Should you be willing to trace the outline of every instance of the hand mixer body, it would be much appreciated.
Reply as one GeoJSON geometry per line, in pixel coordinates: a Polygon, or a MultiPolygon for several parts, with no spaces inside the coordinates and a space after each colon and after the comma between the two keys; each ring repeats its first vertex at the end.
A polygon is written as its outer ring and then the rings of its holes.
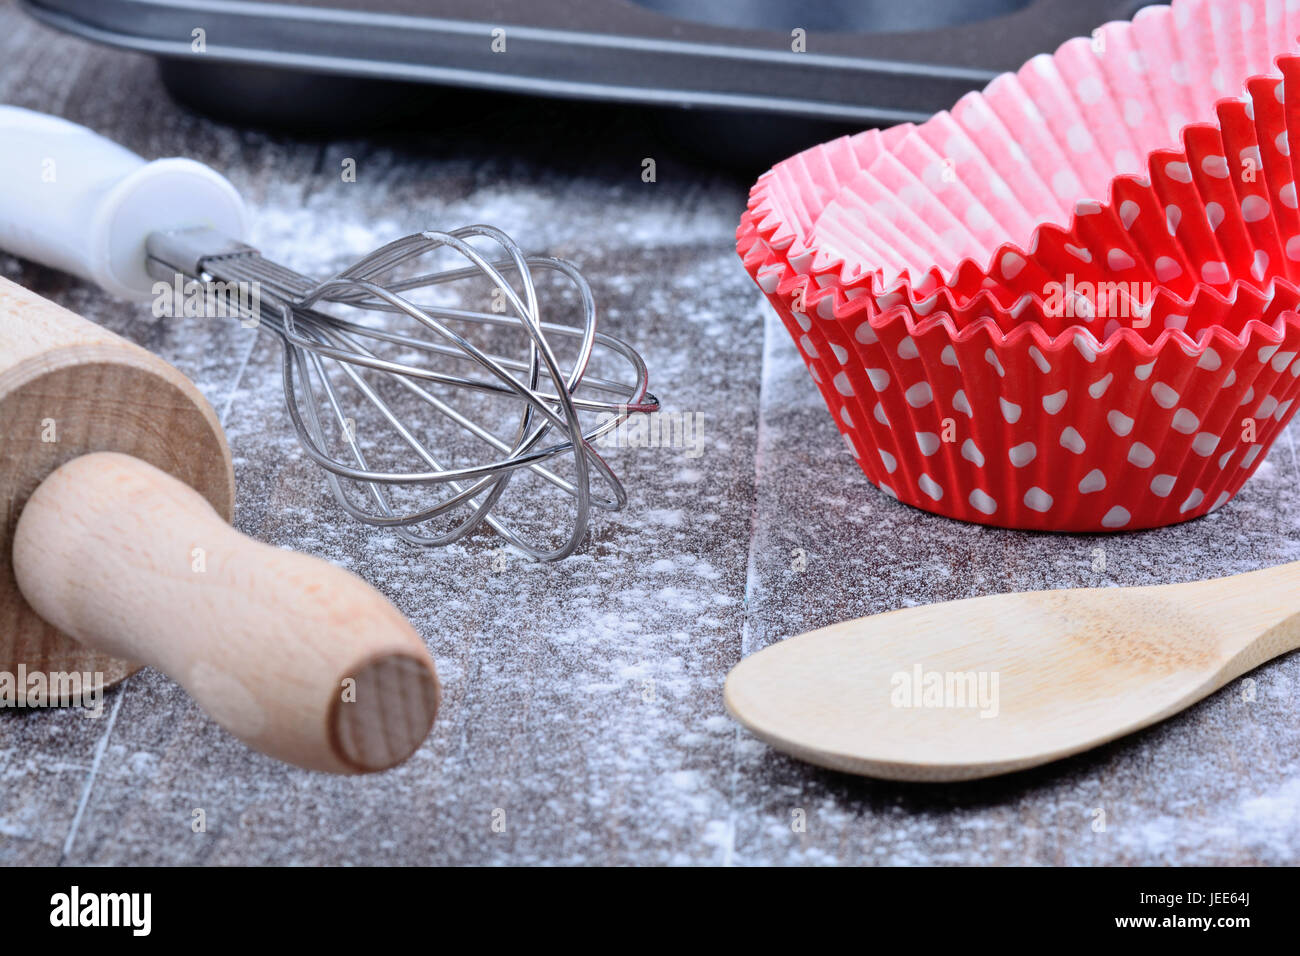
{"type": "Polygon", "coordinates": [[[593,509],[617,510],[627,502],[623,488],[592,444],[632,414],[657,411],[644,362],[629,345],[596,330],[596,310],[590,287],[575,267],[560,259],[525,256],[508,236],[488,226],[419,233],[389,243],[331,278],[317,282],[267,260],[242,242],[247,218],[234,188],[214,171],[185,159],[148,163],[84,128],[25,110],[0,106],[0,140],[10,152],[0,163],[14,194],[0,206],[0,247],[92,279],[115,293],[143,297],[181,274],[197,284],[256,286],[257,324],[275,333],[284,344],[283,379],[287,410],[306,454],[324,470],[332,493],[346,513],[369,525],[390,529],[409,544],[448,545],[486,525],[529,557],[551,561],[571,554],[585,539],[593,509]],[[501,499],[523,473],[533,489],[551,493],[571,514],[564,531],[540,528],[534,514],[522,526],[502,515],[501,499]],[[543,320],[535,278],[544,272],[568,284],[581,318],[575,325],[543,320]],[[418,291],[438,293],[463,282],[485,283],[505,310],[499,313],[412,299],[418,291]],[[509,402],[513,423],[503,431],[457,404],[468,396],[509,402]],[[504,356],[470,338],[492,336],[509,326],[517,333],[518,354],[504,356]],[[596,352],[627,364],[623,382],[587,374],[596,352]],[[470,438],[472,463],[454,466],[439,448],[452,435],[470,438]],[[454,256],[461,264],[421,273],[415,261],[437,252],[454,256]],[[40,190],[47,159],[80,173],[40,190]],[[609,490],[593,493],[593,476],[609,490]]]}

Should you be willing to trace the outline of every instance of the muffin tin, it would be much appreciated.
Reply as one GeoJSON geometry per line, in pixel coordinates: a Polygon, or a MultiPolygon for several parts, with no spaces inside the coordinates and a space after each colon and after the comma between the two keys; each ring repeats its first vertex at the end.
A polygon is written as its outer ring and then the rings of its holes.
{"type": "Polygon", "coordinates": [[[762,116],[879,124],[921,119],[1033,55],[1108,20],[1132,15],[1142,0],[818,0],[588,0],[580,5],[563,0],[368,0],[300,0],[234,3],[209,0],[23,0],[24,9],[47,23],[93,40],[158,55],[168,62],[166,80],[192,100],[205,96],[215,102],[228,92],[233,67],[248,68],[238,96],[264,120],[258,89],[290,119],[319,95],[340,96],[337,82],[314,87],[297,79],[287,101],[280,90],[286,70],[324,78],[381,79],[559,97],[689,107],[762,116]],[[206,31],[206,53],[191,51],[191,31],[199,25],[206,31]],[[806,52],[792,53],[791,29],[807,30],[806,52]],[[506,29],[506,52],[492,52],[492,30],[506,29]]]}

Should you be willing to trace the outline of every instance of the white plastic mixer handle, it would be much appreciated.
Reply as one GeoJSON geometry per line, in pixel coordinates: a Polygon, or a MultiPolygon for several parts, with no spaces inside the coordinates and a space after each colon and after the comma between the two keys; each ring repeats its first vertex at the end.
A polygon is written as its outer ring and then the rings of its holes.
{"type": "Polygon", "coordinates": [[[205,226],[236,240],[246,238],[247,214],[239,194],[225,178],[201,163],[179,157],[146,162],[121,146],[81,126],[51,116],[16,107],[0,106],[0,249],[93,281],[112,293],[129,298],[148,298],[155,282],[146,269],[145,240],[152,231],[205,226]]]}

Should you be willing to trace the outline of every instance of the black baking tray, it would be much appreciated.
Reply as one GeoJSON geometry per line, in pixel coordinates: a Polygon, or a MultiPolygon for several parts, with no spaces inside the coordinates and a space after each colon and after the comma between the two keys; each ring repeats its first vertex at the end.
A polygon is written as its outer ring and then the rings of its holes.
{"type": "Polygon", "coordinates": [[[48,24],[92,40],[157,55],[170,91],[188,103],[232,119],[301,121],[317,110],[338,121],[352,104],[369,111],[420,84],[527,95],[692,108],[736,121],[726,128],[730,139],[772,134],[773,121],[845,124],[856,127],[921,120],[996,76],[1107,21],[1131,17],[1144,0],[366,0],[21,0],[25,10],[48,24]],[[205,51],[192,51],[192,30],[205,30],[205,51]],[[505,52],[493,52],[493,30],[504,30],[505,52]],[[804,52],[792,50],[796,28],[805,32],[804,52]]]}

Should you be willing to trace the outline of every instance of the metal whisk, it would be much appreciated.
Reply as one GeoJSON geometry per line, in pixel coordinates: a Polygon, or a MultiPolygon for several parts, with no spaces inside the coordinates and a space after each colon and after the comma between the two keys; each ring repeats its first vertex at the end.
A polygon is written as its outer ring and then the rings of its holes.
{"type": "Polygon", "coordinates": [[[391,529],[408,543],[434,547],[455,542],[485,523],[515,547],[537,560],[556,560],[571,554],[585,538],[593,508],[617,510],[627,504],[624,488],[592,443],[617,428],[630,414],[656,411],[644,361],[628,344],[596,330],[596,307],[588,282],[569,261],[527,256],[499,229],[478,224],[448,232],[421,232],[389,243],[333,277],[319,282],[264,259],[255,249],[208,229],[169,230],[148,236],[149,272],[165,281],[179,272],[227,295],[235,288],[261,291],[252,310],[243,294],[229,297],[282,339],[284,392],[289,415],[307,455],[323,468],[334,497],[348,514],[366,524],[391,529]],[[567,538],[557,546],[536,543],[493,510],[520,470],[527,470],[574,500],[567,538]],[[400,468],[371,466],[343,388],[360,397],[407,455],[400,468]],[[449,402],[441,387],[485,393],[512,400],[518,411],[513,434],[505,439],[449,402]],[[478,311],[413,300],[411,293],[474,279],[487,279],[504,311],[478,311]],[[422,432],[431,419],[475,437],[491,453],[488,461],[452,468],[422,432]],[[577,291],[578,324],[543,321],[533,271],[555,272],[577,291]],[[523,332],[524,354],[511,357],[492,353],[454,329],[449,323],[523,332]],[[400,268],[440,248],[450,250],[468,263],[462,267],[402,276],[400,268]],[[588,364],[599,349],[623,359],[630,373],[624,382],[587,376],[588,364]],[[328,304],[408,319],[408,331],[396,331],[392,322],[360,322],[323,310],[328,304]],[[376,380],[394,384],[428,414],[418,423],[406,419],[376,380]],[[397,506],[391,492],[397,486],[423,488],[433,500],[397,506]],[[337,423],[345,456],[333,452],[322,419],[337,423]],[[565,370],[552,343],[559,337],[577,347],[565,370]],[[418,526],[455,512],[451,528],[425,532],[418,526]],[[570,459],[571,475],[563,476],[549,465],[561,458],[570,459]],[[500,252],[488,257],[473,241],[490,241],[500,252]],[[593,471],[608,487],[605,495],[593,494],[593,471]],[[395,349],[420,362],[383,357],[395,349]]]}
{"type": "Polygon", "coordinates": [[[276,333],[284,343],[283,374],[287,410],[307,455],[324,469],[334,497],[349,515],[419,545],[447,545],[485,525],[532,558],[555,561],[572,553],[586,535],[593,508],[616,510],[626,503],[625,491],[592,445],[618,428],[629,414],[656,411],[642,358],[625,343],[596,330],[596,309],[590,287],[575,267],[562,259],[525,256],[509,237],[488,225],[410,235],[382,247],[331,278],[315,281],[265,259],[238,239],[247,234],[248,216],[239,194],[227,180],[203,164],[180,158],[146,161],[82,126],[20,108],[0,106],[0,247],[87,278],[119,296],[156,299],[178,275],[187,277],[219,301],[276,333]],[[576,319],[557,322],[550,301],[544,318],[535,279],[545,273],[558,280],[576,319]],[[572,520],[557,535],[549,507],[534,507],[543,491],[571,504],[572,520]],[[493,300],[488,311],[462,304],[486,292],[493,300]],[[510,518],[501,505],[510,487],[523,493],[510,496],[510,518]],[[593,493],[592,477],[604,482],[600,494],[593,493]]]}

